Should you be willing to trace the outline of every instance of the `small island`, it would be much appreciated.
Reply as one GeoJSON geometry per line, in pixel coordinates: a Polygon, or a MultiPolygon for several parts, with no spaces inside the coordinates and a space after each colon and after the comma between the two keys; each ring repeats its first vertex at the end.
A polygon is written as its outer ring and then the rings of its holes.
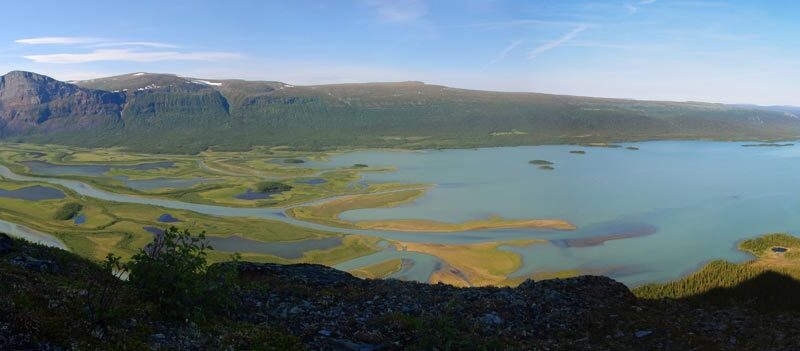
{"type": "Polygon", "coordinates": [[[639,150],[639,148],[634,146],[629,146],[624,149],[631,150],[635,150],[633,151],[639,150]]]}
{"type": "Polygon", "coordinates": [[[548,165],[543,165],[539,166],[539,169],[544,170],[554,170],[556,169],[552,166],[548,165]]]}
{"type": "Polygon", "coordinates": [[[533,160],[529,161],[529,164],[538,165],[554,165],[554,163],[550,161],[542,160],[533,160]]]}
{"type": "Polygon", "coordinates": [[[424,189],[408,189],[382,193],[371,194],[347,195],[311,205],[294,207],[286,211],[286,214],[296,219],[345,228],[397,231],[404,232],[436,232],[441,233],[493,229],[542,229],[571,231],[576,229],[575,225],[565,220],[557,219],[508,219],[498,216],[457,223],[453,223],[422,219],[395,219],[350,221],[340,218],[340,214],[347,211],[366,208],[390,208],[410,203],[424,194],[424,189]]]}
{"type": "Polygon", "coordinates": [[[582,150],[571,150],[573,151],[569,151],[569,153],[574,154],[578,154],[582,155],[587,153],[586,152],[582,150]]]}
{"type": "Polygon", "coordinates": [[[584,144],[580,144],[580,146],[587,147],[591,147],[610,148],[619,148],[623,147],[621,145],[605,143],[588,143],[584,144]]]}
{"type": "Polygon", "coordinates": [[[352,166],[354,168],[368,168],[369,166],[365,164],[357,163],[352,166]]]}
{"type": "Polygon", "coordinates": [[[761,143],[757,144],[745,144],[741,146],[744,147],[785,147],[794,146],[794,144],[790,143],[781,144],[775,143],[761,143]]]}
{"type": "Polygon", "coordinates": [[[293,158],[287,158],[289,159],[285,159],[283,162],[287,164],[300,164],[305,163],[305,161],[301,159],[293,158]]]}

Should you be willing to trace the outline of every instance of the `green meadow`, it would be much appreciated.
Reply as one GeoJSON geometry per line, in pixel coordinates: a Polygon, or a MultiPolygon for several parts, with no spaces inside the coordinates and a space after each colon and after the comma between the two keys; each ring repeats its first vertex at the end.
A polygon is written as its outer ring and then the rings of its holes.
{"type": "MultiPolygon", "coordinates": [[[[110,165],[109,170],[96,176],[74,174],[46,175],[46,177],[78,180],[100,189],[117,193],[235,207],[255,207],[286,206],[336,196],[382,190],[393,185],[364,186],[351,184],[360,178],[360,172],[377,171],[368,168],[319,170],[273,161],[288,157],[323,160],[325,155],[258,149],[248,152],[227,153],[207,152],[193,156],[179,155],[152,155],[126,152],[115,149],[81,149],[53,146],[4,144],[0,148],[0,162],[17,173],[32,176],[45,176],[31,171],[23,162],[40,161],[63,166],[110,165]],[[125,177],[129,180],[165,179],[174,180],[202,178],[210,181],[179,189],[166,187],[144,190],[129,187],[118,177],[125,177]],[[238,199],[236,195],[259,188],[269,181],[291,185],[261,201],[238,199]],[[166,161],[175,163],[172,168],[134,169],[129,166],[166,161]],[[318,184],[307,184],[307,179],[315,179],[318,184]]],[[[62,187],[42,182],[19,182],[1,179],[0,189],[11,191],[36,186],[56,189],[64,194],[64,198],[31,200],[0,197],[0,219],[23,225],[58,237],[75,253],[97,260],[111,253],[127,258],[151,241],[153,235],[145,227],[165,228],[172,225],[197,232],[204,231],[210,238],[235,236],[260,242],[281,243],[332,237],[341,237],[341,245],[328,249],[307,251],[300,258],[288,259],[267,254],[242,253],[242,258],[250,261],[290,263],[311,262],[331,265],[378,251],[378,238],[322,231],[289,224],[280,221],[252,218],[211,216],[189,211],[162,208],[157,206],[113,202],[82,196],[62,187]],[[163,223],[158,220],[164,213],[176,218],[179,222],[163,223]],[[77,224],[73,218],[81,214],[85,222],[77,224]]],[[[215,261],[227,260],[232,252],[213,251],[210,258],[215,261]]]]}

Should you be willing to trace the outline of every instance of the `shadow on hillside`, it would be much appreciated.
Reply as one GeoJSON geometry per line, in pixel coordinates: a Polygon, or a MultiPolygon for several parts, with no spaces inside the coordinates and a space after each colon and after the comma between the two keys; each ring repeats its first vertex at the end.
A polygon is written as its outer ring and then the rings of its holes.
{"type": "Polygon", "coordinates": [[[783,310],[800,311],[800,281],[788,275],[773,271],[767,271],[732,287],[724,288],[715,288],[699,294],[679,299],[688,302],[721,305],[743,305],[769,311],[783,310]]]}

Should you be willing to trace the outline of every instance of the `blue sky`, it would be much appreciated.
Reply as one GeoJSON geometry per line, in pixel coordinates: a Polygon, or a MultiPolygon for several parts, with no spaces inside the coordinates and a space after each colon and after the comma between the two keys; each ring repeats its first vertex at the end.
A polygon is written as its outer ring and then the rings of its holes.
{"type": "Polygon", "coordinates": [[[202,78],[234,78],[275,80],[296,84],[414,80],[472,89],[541,92],[593,96],[667,100],[800,105],[800,20],[800,3],[787,1],[671,1],[667,0],[575,1],[430,0],[154,1],[44,1],[28,0],[3,3],[3,29],[0,33],[0,71],[30,70],[66,80],[89,78],[142,71],[171,73],[202,78]]]}

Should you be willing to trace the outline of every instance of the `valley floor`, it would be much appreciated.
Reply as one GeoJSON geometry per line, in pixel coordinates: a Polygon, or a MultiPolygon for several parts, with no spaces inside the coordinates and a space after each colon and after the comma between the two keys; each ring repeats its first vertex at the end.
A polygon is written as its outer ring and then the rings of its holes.
{"type": "MultiPolygon", "coordinates": [[[[207,152],[192,156],[131,153],[116,149],[90,149],[22,144],[2,144],[0,148],[0,163],[8,168],[8,176],[0,181],[0,219],[53,235],[75,253],[97,261],[111,253],[127,258],[151,241],[153,233],[171,226],[205,232],[216,243],[210,259],[221,262],[236,252],[249,261],[284,263],[303,262],[334,265],[379,252],[387,245],[435,257],[442,263],[429,279],[464,286],[514,283],[507,277],[521,266],[518,254],[497,249],[504,241],[488,245],[448,245],[446,252],[434,245],[411,245],[395,240],[382,240],[374,231],[438,233],[510,228],[574,230],[572,223],[556,219],[507,220],[499,217],[456,223],[411,219],[349,222],[339,217],[344,212],[357,209],[393,207],[412,203],[425,193],[428,184],[366,183],[360,179],[365,172],[389,172],[391,168],[377,168],[362,164],[345,167],[330,167],[322,163],[332,154],[292,151],[279,148],[257,149],[247,152],[207,152]],[[57,218],[57,212],[69,204],[79,206],[80,211],[70,218],[57,218]],[[495,259],[517,262],[498,270],[485,263],[495,259]],[[258,188],[279,185],[289,188],[279,192],[261,192],[258,188]],[[453,254],[479,257],[486,260],[451,260],[453,254]],[[214,206],[212,211],[200,211],[204,206],[214,206]],[[338,245],[321,244],[338,240],[338,245]],[[181,204],[180,209],[172,208],[175,203],[181,204]]],[[[358,271],[373,277],[387,277],[414,264],[408,259],[400,259],[399,269],[383,269],[399,258],[388,258],[367,267],[357,267],[358,271]]]]}

